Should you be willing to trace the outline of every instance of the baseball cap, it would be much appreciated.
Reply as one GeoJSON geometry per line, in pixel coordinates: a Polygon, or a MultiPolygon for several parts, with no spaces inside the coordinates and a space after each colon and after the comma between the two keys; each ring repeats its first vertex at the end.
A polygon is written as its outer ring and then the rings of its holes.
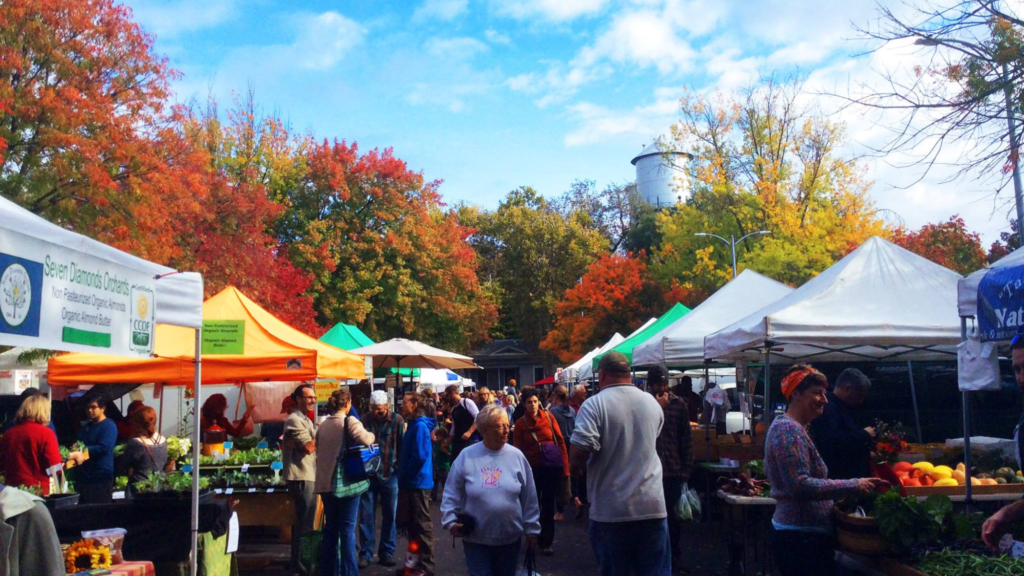
{"type": "Polygon", "coordinates": [[[370,397],[370,405],[386,405],[388,402],[387,392],[380,390],[376,390],[378,391],[373,391],[370,397]]]}
{"type": "Polygon", "coordinates": [[[611,373],[622,374],[628,374],[630,371],[630,363],[626,356],[620,352],[614,350],[605,354],[600,360],[598,366],[598,371],[605,370],[611,373]]]}

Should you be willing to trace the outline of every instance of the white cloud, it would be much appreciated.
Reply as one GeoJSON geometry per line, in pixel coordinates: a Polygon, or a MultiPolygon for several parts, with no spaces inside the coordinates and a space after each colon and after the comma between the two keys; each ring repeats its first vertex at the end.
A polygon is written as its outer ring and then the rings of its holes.
{"type": "Polygon", "coordinates": [[[691,47],[678,36],[671,23],[659,13],[647,10],[633,12],[627,12],[616,16],[608,30],[603,33],[593,45],[583,48],[574,60],[575,65],[586,67],[607,60],[619,63],[634,64],[641,67],[654,67],[664,74],[681,71],[692,66],[695,54],[691,47]]]}
{"type": "Polygon", "coordinates": [[[451,21],[467,12],[468,8],[468,0],[425,0],[427,1],[415,10],[413,17],[414,21],[432,20],[451,21]]]}
{"type": "Polygon", "coordinates": [[[168,39],[182,34],[219,26],[237,14],[237,0],[180,0],[176,1],[142,0],[130,3],[135,20],[139,22],[146,31],[154,33],[159,39],[168,39]]]}
{"type": "Polygon", "coordinates": [[[582,16],[594,15],[599,12],[608,4],[608,0],[491,0],[498,12],[519,19],[538,18],[544,20],[555,22],[569,21],[582,16]]]}
{"type": "Polygon", "coordinates": [[[628,136],[635,138],[639,142],[647,142],[657,135],[667,133],[670,126],[678,116],[679,99],[685,89],[681,87],[662,87],[655,90],[652,103],[625,110],[616,110],[586,102],[582,102],[568,107],[570,115],[578,125],[564,137],[564,145],[571,147],[592,144],[628,136]]]}
{"type": "Polygon", "coordinates": [[[329,68],[341,59],[352,48],[363,42],[365,31],[358,23],[336,12],[330,11],[318,15],[305,17],[300,20],[300,31],[294,43],[289,46],[267,47],[268,50],[303,67],[320,70],[329,68]]]}
{"type": "Polygon", "coordinates": [[[489,29],[485,31],[486,38],[493,44],[509,45],[511,41],[510,37],[506,34],[504,34],[492,29],[489,29]]]}
{"type": "Polygon", "coordinates": [[[456,38],[431,38],[425,44],[425,48],[427,52],[436,57],[442,58],[461,59],[468,59],[480,53],[488,51],[489,47],[482,42],[474,38],[468,37],[458,37],[456,38]]]}

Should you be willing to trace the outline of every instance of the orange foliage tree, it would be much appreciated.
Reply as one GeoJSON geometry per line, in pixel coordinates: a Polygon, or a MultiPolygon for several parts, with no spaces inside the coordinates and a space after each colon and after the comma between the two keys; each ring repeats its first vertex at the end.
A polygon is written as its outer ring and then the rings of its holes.
{"type": "Polygon", "coordinates": [[[900,228],[893,233],[892,241],[898,245],[963,275],[976,271],[986,265],[986,254],[982,246],[980,236],[968,230],[964,220],[957,215],[953,215],[948,221],[935,224],[927,224],[915,231],[910,231],[900,228]]]}
{"type": "Polygon", "coordinates": [[[555,307],[554,327],[539,346],[563,362],[571,362],[603,343],[615,332],[630,333],[650,317],[662,314],[682,294],[677,289],[667,290],[653,279],[643,261],[631,255],[608,254],[603,256],[591,265],[579,283],[568,289],[555,307]]]}

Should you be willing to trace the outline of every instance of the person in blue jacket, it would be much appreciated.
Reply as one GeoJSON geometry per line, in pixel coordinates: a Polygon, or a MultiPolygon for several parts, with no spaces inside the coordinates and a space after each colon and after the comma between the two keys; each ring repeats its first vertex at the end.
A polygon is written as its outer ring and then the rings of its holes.
{"type": "Polygon", "coordinates": [[[70,457],[77,465],[75,472],[75,487],[80,495],[80,504],[102,504],[111,502],[114,474],[113,452],[117,438],[117,428],[114,422],[106,417],[104,410],[105,404],[99,395],[87,395],[84,399],[86,414],[90,421],[79,431],[78,440],[84,444],[89,455],[86,461],[83,452],[71,452],[70,457]]]}
{"type": "Polygon", "coordinates": [[[434,572],[433,550],[434,538],[430,513],[430,494],[433,488],[433,465],[431,432],[437,423],[432,416],[425,413],[427,401],[420,393],[412,392],[404,395],[401,406],[402,412],[407,422],[407,428],[398,454],[397,472],[399,493],[398,498],[398,508],[408,510],[408,540],[419,542],[419,562],[426,575],[433,576],[434,572]]]}

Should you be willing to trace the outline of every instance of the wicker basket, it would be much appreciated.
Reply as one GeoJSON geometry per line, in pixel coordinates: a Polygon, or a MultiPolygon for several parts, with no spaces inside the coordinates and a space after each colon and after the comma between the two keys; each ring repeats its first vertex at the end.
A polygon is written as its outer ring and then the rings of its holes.
{"type": "Polygon", "coordinates": [[[837,539],[840,547],[851,552],[864,555],[883,555],[887,553],[886,539],[881,535],[878,520],[873,517],[860,517],[848,514],[834,507],[835,526],[837,539]]]}

